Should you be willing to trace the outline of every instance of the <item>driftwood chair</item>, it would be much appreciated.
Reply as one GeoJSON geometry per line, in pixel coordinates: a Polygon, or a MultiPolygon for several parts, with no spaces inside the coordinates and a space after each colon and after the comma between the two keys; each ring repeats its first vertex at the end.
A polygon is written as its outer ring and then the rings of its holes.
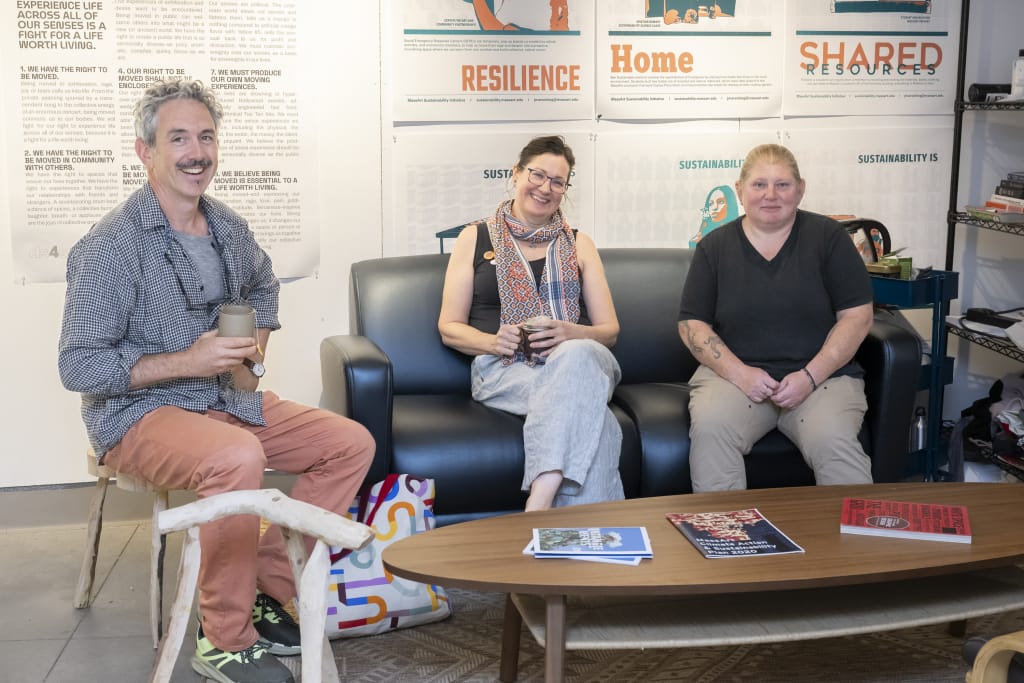
{"type": "Polygon", "coordinates": [[[150,629],[154,649],[158,647],[162,634],[163,559],[165,550],[165,537],[158,532],[157,515],[168,507],[169,492],[154,486],[148,482],[134,478],[97,463],[97,459],[91,449],[86,454],[88,471],[97,481],[88,512],[86,547],[74,597],[74,608],[85,608],[90,606],[94,597],[92,593],[103,519],[103,510],[108,486],[111,480],[115,481],[117,488],[138,493],[146,493],[152,496],[152,528],[150,546],[150,582],[149,599],[150,629]]]}
{"type": "Polygon", "coordinates": [[[183,642],[196,591],[200,558],[198,525],[235,514],[253,514],[281,527],[297,587],[302,649],[302,679],[304,683],[338,682],[337,670],[324,628],[326,616],[326,585],[329,569],[329,545],[360,550],[373,538],[370,528],[315,506],[292,499],[276,489],[230,492],[168,509],[169,492],[99,464],[90,451],[87,458],[90,473],[98,479],[90,505],[85,552],[75,593],[74,606],[82,609],[92,604],[95,570],[102,525],[102,515],[108,484],[113,479],[119,489],[153,495],[153,506],[150,551],[150,628],[154,646],[158,651],[151,677],[152,682],[168,683],[183,642]],[[185,531],[177,586],[166,635],[163,631],[163,564],[167,533],[185,531]],[[316,538],[313,552],[307,561],[303,536],[316,538]]]}
{"type": "Polygon", "coordinates": [[[255,514],[280,527],[283,533],[297,589],[302,652],[301,679],[304,683],[338,683],[339,679],[332,651],[325,633],[326,607],[326,584],[330,563],[330,545],[361,550],[374,536],[371,528],[315,506],[292,499],[276,489],[225,493],[160,512],[158,516],[158,527],[161,534],[185,530],[177,589],[172,607],[167,633],[160,643],[151,681],[155,683],[168,683],[184,637],[196,590],[200,559],[198,525],[236,514],[255,514]],[[317,539],[312,554],[306,559],[304,535],[317,539]]]}
{"type": "Polygon", "coordinates": [[[1024,675],[1019,659],[1014,662],[1014,656],[1024,652],[1024,631],[1019,631],[994,637],[984,643],[974,658],[972,668],[966,675],[966,683],[1012,683],[1024,679],[1024,675]]]}

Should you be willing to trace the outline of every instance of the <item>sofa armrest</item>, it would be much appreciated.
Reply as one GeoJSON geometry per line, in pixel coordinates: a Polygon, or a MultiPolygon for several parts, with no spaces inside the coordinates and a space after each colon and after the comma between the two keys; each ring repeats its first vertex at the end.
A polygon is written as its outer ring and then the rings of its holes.
{"type": "Polygon", "coordinates": [[[868,409],[865,417],[871,441],[870,448],[873,478],[876,483],[898,481],[904,478],[908,465],[908,438],[914,403],[920,376],[922,353],[920,339],[909,330],[888,322],[876,320],[855,357],[864,370],[865,387],[868,409]]]}
{"type": "Polygon", "coordinates": [[[355,420],[368,429],[375,441],[376,447],[374,459],[365,481],[374,482],[383,479],[390,470],[392,455],[391,431],[393,398],[393,374],[391,362],[381,349],[366,337],[355,335],[336,335],[325,338],[321,343],[320,352],[323,394],[321,400],[322,407],[355,420]]]}

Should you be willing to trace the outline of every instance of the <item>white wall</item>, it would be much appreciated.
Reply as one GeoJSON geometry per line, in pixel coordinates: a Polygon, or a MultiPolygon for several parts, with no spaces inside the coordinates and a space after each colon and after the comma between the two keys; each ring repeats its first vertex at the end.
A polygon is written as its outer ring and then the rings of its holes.
{"type": "MultiPolygon", "coordinates": [[[[380,23],[377,3],[320,3],[318,51],[319,113],[318,130],[321,263],[317,276],[288,283],[282,288],[282,330],[273,335],[264,385],[294,399],[316,405],[320,396],[318,343],[325,335],[348,331],[348,272],[351,262],[382,255],[383,234],[381,198],[386,183],[381,164],[382,141],[380,23]]],[[[5,446],[0,453],[0,487],[55,484],[87,480],[84,461],[85,435],[78,412],[79,397],[64,390],[56,373],[56,347],[64,294],[64,285],[14,285],[10,249],[10,214],[6,190],[0,189],[0,298],[5,317],[0,343],[0,371],[3,377],[2,426],[5,446]]],[[[961,298],[953,306],[986,306],[997,309],[1024,304],[1024,238],[960,227],[956,268],[961,271],[961,298]]],[[[987,196],[1003,173],[1024,168],[1024,114],[971,114],[965,138],[972,146],[963,157],[960,204],[987,196]]],[[[1011,59],[1024,44],[1018,30],[1024,23],[1024,3],[1019,0],[976,1],[972,18],[968,82],[1008,82],[1011,59]]],[[[946,417],[952,416],[982,394],[996,377],[1022,369],[1020,364],[979,347],[957,344],[955,337],[950,342],[957,357],[956,384],[946,390],[946,417]]],[[[9,184],[0,166],[0,188],[9,184]]]]}

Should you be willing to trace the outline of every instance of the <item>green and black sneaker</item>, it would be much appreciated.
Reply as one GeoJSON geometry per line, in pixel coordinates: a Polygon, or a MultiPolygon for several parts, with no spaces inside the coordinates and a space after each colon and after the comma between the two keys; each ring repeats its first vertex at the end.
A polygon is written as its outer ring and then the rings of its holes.
{"type": "Polygon", "coordinates": [[[253,625],[271,654],[282,656],[289,656],[301,654],[301,638],[300,627],[293,618],[282,606],[279,602],[267,594],[258,592],[253,609],[253,625]]]}
{"type": "Polygon", "coordinates": [[[294,679],[290,671],[270,653],[266,643],[258,639],[255,644],[239,652],[230,652],[219,649],[206,638],[200,625],[197,635],[196,651],[191,660],[192,669],[205,678],[222,683],[294,683],[294,679]]]}

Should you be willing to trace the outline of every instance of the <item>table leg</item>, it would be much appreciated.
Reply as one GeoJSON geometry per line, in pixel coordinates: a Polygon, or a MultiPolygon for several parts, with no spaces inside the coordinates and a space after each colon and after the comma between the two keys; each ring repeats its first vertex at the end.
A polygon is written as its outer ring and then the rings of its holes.
{"type": "Polygon", "coordinates": [[[966,634],[967,620],[956,620],[958,621],[950,622],[947,626],[947,633],[951,636],[958,638],[963,638],[966,634]]]}
{"type": "Polygon", "coordinates": [[[550,595],[545,598],[546,604],[545,651],[545,683],[562,683],[564,675],[565,653],[566,597],[562,595],[550,595]]]}
{"type": "Polygon", "coordinates": [[[506,594],[499,674],[500,683],[512,683],[517,680],[518,664],[518,658],[521,636],[522,618],[512,599],[511,594],[506,594]]]}

